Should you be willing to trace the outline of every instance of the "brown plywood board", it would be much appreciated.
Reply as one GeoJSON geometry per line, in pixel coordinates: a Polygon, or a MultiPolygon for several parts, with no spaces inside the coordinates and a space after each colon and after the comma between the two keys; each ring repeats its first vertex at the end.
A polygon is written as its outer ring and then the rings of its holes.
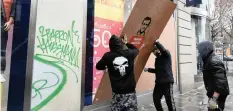
{"type": "MultiPolygon", "coordinates": [[[[176,63],[177,65],[176,56],[176,34],[175,25],[175,21],[173,17],[171,17],[162,33],[159,39],[159,42],[164,45],[165,48],[170,51],[172,59],[172,69],[174,78],[176,81],[176,63]]],[[[139,92],[144,92],[150,90],[152,90],[154,88],[155,78],[156,80],[155,75],[154,73],[150,73],[146,72],[143,71],[137,83],[137,86],[136,91],[139,92]]],[[[154,68],[155,57],[153,53],[151,53],[151,54],[145,66],[145,67],[150,68],[154,68]]]]}
{"type": "MultiPolygon", "coordinates": [[[[137,58],[135,62],[134,70],[135,76],[136,81],[138,81],[141,74],[153,49],[154,45],[154,41],[159,38],[168,21],[170,18],[176,7],[176,5],[170,1],[168,0],[137,0],[137,1],[126,23],[124,29],[123,27],[122,35],[126,34],[128,36],[128,40],[130,40],[130,37],[138,35],[139,36],[144,36],[144,43],[140,49],[140,51],[137,58]]],[[[94,100],[94,104],[103,102],[109,99],[111,99],[111,86],[109,82],[108,74],[104,74],[96,94],[94,100]]]]}

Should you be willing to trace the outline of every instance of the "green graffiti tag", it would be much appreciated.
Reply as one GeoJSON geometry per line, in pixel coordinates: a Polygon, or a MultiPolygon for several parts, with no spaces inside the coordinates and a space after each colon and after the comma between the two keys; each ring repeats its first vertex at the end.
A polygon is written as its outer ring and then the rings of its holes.
{"type": "Polygon", "coordinates": [[[79,69],[80,67],[81,69],[81,61],[80,63],[81,57],[81,43],[79,33],[75,28],[75,21],[72,21],[71,25],[68,30],[55,29],[47,27],[42,25],[38,27],[36,38],[37,38],[36,45],[36,52],[34,56],[35,61],[40,61],[38,62],[34,62],[41,65],[42,68],[44,64],[50,65],[47,67],[49,68],[42,69],[42,71],[39,69],[35,72],[37,76],[33,76],[36,78],[34,82],[33,80],[32,86],[33,96],[32,94],[33,105],[31,110],[33,111],[37,111],[44,107],[54,98],[59,94],[64,87],[67,81],[67,74],[68,72],[74,74],[77,80],[76,82],[78,82],[78,77],[77,73],[79,69]],[[58,69],[61,73],[57,72],[54,68],[58,69]],[[47,74],[49,75],[42,76],[39,74],[47,74]],[[43,71],[45,70],[50,70],[48,71],[43,71]],[[51,68],[54,67],[53,69],[51,68]]]}
{"type": "Polygon", "coordinates": [[[75,46],[78,44],[80,44],[79,38],[78,31],[74,29],[75,23],[75,21],[72,21],[72,24],[70,30],[64,31],[66,30],[59,30],[47,28],[44,26],[40,26],[39,29],[39,35],[37,35],[37,38],[39,43],[37,46],[43,53],[45,55],[51,55],[55,58],[62,61],[67,62],[72,65],[79,67],[80,66],[78,57],[80,54],[80,46],[75,46]]]}
{"type": "MultiPolygon", "coordinates": [[[[62,74],[62,78],[61,82],[53,93],[52,93],[44,100],[39,104],[31,109],[31,111],[37,111],[39,110],[46,105],[58,94],[59,94],[64,87],[66,83],[67,79],[67,73],[61,66],[57,65],[57,62],[52,62],[44,59],[38,56],[34,56],[34,58],[35,60],[43,63],[54,67],[58,69],[61,73],[62,74]]],[[[47,80],[41,80],[33,82],[33,85],[32,89],[36,90],[38,95],[40,95],[40,97],[43,97],[40,94],[40,91],[43,89],[54,87],[56,84],[57,86],[57,83],[53,85],[49,86],[46,86],[46,82],[45,81],[47,80]],[[42,83],[41,87],[35,87],[35,85],[39,83],[40,82],[42,83]]],[[[56,75],[57,74],[51,73],[52,74],[56,75]]],[[[36,95],[32,96],[35,97],[35,96],[36,95]]],[[[59,79],[58,82],[60,81],[59,79]]],[[[56,77],[58,77],[57,75],[56,77]]]]}
{"type": "Polygon", "coordinates": [[[64,63],[65,62],[58,59],[55,57],[47,55],[40,54],[36,54],[36,56],[44,58],[54,59],[52,60],[48,60],[51,62],[52,62],[63,65],[64,66],[73,72],[73,75],[74,73],[77,81],[75,82],[78,82],[78,76],[76,72],[74,70],[64,63]]]}
{"type": "Polygon", "coordinates": [[[35,93],[36,94],[32,96],[33,99],[38,96],[40,96],[40,99],[42,99],[42,95],[40,91],[43,90],[57,86],[60,80],[57,74],[56,74],[52,72],[43,72],[46,74],[51,74],[55,76],[57,78],[53,78],[53,80],[56,79],[56,83],[53,84],[48,86],[48,80],[44,79],[36,80],[38,81],[33,82],[32,87],[32,91],[33,89],[35,93]]]}

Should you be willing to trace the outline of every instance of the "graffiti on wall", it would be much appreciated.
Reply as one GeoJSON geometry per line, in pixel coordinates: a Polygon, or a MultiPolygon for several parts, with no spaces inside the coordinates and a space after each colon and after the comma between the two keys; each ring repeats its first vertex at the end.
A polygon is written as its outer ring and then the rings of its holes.
{"type": "Polygon", "coordinates": [[[46,105],[54,99],[62,90],[69,81],[72,80],[78,83],[79,80],[78,75],[81,71],[81,59],[82,61],[81,54],[81,43],[80,32],[75,29],[75,21],[72,21],[70,26],[67,30],[61,29],[56,29],[49,27],[44,26],[46,25],[41,25],[37,27],[36,40],[35,46],[34,61],[33,77],[32,90],[32,100],[31,107],[32,111],[36,111],[40,109],[46,105]]]}
{"type": "Polygon", "coordinates": [[[43,54],[43,55],[47,56],[52,57],[58,60],[70,63],[72,65],[78,66],[79,68],[78,62],[78,58],[76,58],[79,53],[80,49],[80,48],[75,47],[76,43],[78,43],[80,44],[78,32],[74,29],[75,21],[73,21],[70,29],[66,31],[64,30],[59,30],[48,28],[44,27],[46,26],[41,26],[39,27],[39,31],[40,35],[36,37],[39,43],[40,44],[36,47],[42,50],[43,54]],[[53,56],[50,56],[51,55],[53,56]]]}

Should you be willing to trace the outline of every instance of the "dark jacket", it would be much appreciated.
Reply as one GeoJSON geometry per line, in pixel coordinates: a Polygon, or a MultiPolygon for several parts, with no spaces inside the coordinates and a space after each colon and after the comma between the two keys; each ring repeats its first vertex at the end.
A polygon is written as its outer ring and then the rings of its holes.
{"type": "Polygon", "coordinates": [[[160,50],[161,54],[161,55],[156,58],[155,61],[155,69],[151,68],[148,69],[148,72],[155,73],[156,75],[156,81],[154,81],[158,84],[173,83],[174,83],[174,79],[172,69],[172,63],[171,56],[170,52],[163,47],[163,45],[158,42],[155,43],[156,47],[160,50]]]}
{"type": "MultiPolygon", "coordinates": [[[[16,0],[13,0],[13,4],[12,2],[10,17],[12,17],[14,19],[15,19],[16,11],[16,0]]],[[[5,11],[4,4],[3,0],[0,2],[2,2],[1,5],[1,15],[5,18],[1,18],[4,19],[6,22],[6,16],[5,11]]]]}
{"type": "Polygon", "coordinates": [[[101,70],[105,70],[107,65],[107,67],[108,71],[112,88],[112,90],[114,93],[123,94],[135,92],[136,84],[136,82],[134,76],[134,60],[137,55],[139,51],[139,50],[132,45],[130,44],[126,44],[128,48],[129,49],[123,50],[123,44],[122,40],[117,37],[113,35],[110,39],[109,45],[110,49],[110,52],[105,53],[103,57],[101,59],[96,65],[96,69],[101,70]]]}
{"type": "Polygon", "coordinates": [[[203,67],[203,78],[206,90],[207,90],[207,95],[210,97],[212,97],[214,92],[216,92],[220,94],[221,95],[229,95],[229,87],[227,78],[226,73],[225,67],[223,63],[218,57],[214,55],[214,51],[213,44],[207,41],[199,43],[197,48],[198,48],[199,55],[202,59],[204,64],[203,67]]]}

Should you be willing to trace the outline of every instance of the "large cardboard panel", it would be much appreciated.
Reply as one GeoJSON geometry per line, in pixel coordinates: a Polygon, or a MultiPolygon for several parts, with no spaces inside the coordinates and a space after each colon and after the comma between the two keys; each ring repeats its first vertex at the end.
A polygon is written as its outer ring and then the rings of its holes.
{"type": "MultiPolygon", "coordinates": [[[[139,55],[138,56],[135,62],[135,71],[134,69],[135,77],[136,81],[138,81],[141,74],[145,65],[146,65],[148,59],[153,49],[154,45],[154,41],[159,38],[162,32],[171,16],[175,9],[176,5],[170,1],[168,0],[138,0],[135,5],[124,27],[121,35],[122,35],[126,34],[129,38],[127,39],[130,40],[130,37],[138,35],[140,36],[144,36],[144,43],[140,49],[139,55]]],[[[109,75],[105,74],[102,79],[97,92],[95,96],[94,103],[94,104],[97,103],[105,101],[111,98],[111,87],[108,82],[110,78],[104,77],[109,75]]]]}
{"type": "MultiPolygon", "coordinates": [[[[177,81],[176,77],[176,63],[177,65],[176,56],[176,34],[175,25],[175,21],[173,17],[171,17],[165,28],[162,33],[159,39],[159,41],[163,44],[166,49],[170,51],[172,59],[172,66],[173,74],[175,81],[177,81]]],[[[146,72],[143,71],[137,83],[137,86],[136,91],[139,92],[143,92],[151,90],[153,90],[155,81],[155,74],[146,72]]],[[[151,54],[145,66],[145,67],[149,68],[153,68],[154,66],[155,58],[154,54],[151,53],[151,54]]]]}

